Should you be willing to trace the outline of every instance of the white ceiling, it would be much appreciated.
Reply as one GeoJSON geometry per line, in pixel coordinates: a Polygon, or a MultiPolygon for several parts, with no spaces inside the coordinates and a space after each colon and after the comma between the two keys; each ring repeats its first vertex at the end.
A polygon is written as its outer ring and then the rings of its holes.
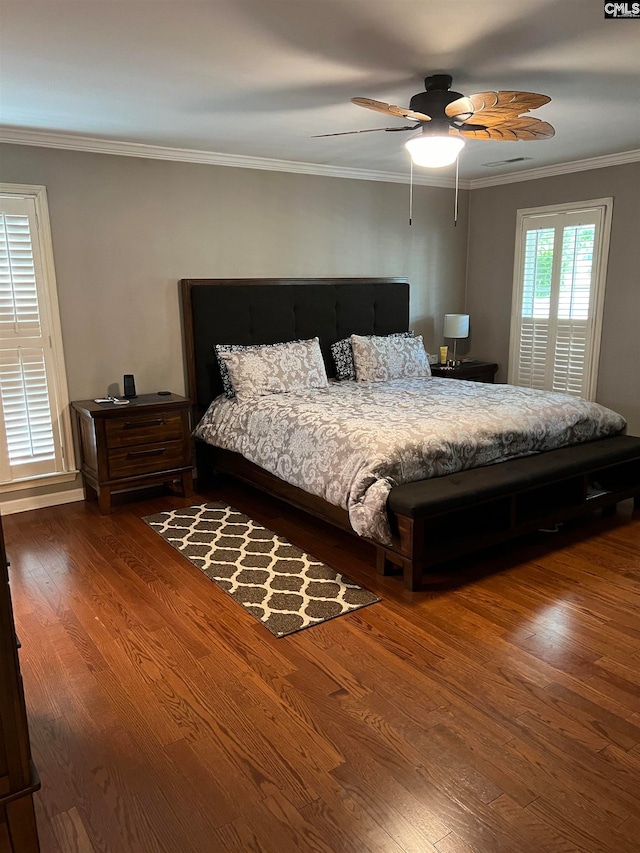
{"type": "Polygon", "coordinates": [[[423,89],[423,77],[435,72],[454,75],[454,89],[465,94],[492,89],[517,89],[548,94],[553,101],[533,114],[556,127],[554,139],[529,143],[468,141],[460,163],[460,175],[467,180],[640,149],[640,20],[604,20],[602,0],[226,0],[18,0],[0,0],[2,39],[0,122],[20,132],[47,131],[144,144],[406,174],[408,160],[403,144],[409,134],[377,133],[320,139],[311,138],[314,134],[407,124],[352,105],[349,98],[360,95],[408,107],[410,96],[423,89]],[[488,168],[482,164],[522,156],[532,159],[508,167],[488,168]]]}

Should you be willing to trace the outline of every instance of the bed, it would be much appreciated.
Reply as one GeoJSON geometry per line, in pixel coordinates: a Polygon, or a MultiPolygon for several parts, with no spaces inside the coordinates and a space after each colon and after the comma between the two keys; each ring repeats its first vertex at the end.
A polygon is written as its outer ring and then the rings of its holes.
{"type": "MultiPolygon", "coordinates": [[[[377,550],[377,569],[384,574],[401,568],[407,589],[419,589],[425,569],[436,564],[541,527],[600,508],[612,508],[619,500],[640,495],[640,439],[619,434],[584,442],[582,437],[568,436],[566,440],[581,443],[524,456],[475,467],[392,486],[384,494],[384,516],[388,524],[386,535],[371,535],[377,550]]],[[[196,421],[222,392],[222,382],[213,344],[267,344],[318,337],[328,376],[336,374],[329,346],[351,335],[388,335],[407,331],[409,324],[409,285],[405,279],[391,279],[248,279],[232,280],[190,279],[181,281],[184,335],[189,395],[194,400],[196,421]]],[[[196,440],[196,457],[199,479],[203,484],[213,470],[231,474],[321,518],[352,532],[353,513],[333,499],[325,500],[325,491],[312,492],[286,480],[234,450],[196,440]]],[[[433,390],[442,396],[466,385],[468,398],[494,394],[498,399],[504,386],[474,386],[454,380],[433,379],[433,390]]],[[[285,421],[287,414],[281,395],[272,417],[285,421]]],[[[608,427],[619,432],[622,423],[608,427]]],[[[492,463],[500,458],[487,456],[492,463]]]]}

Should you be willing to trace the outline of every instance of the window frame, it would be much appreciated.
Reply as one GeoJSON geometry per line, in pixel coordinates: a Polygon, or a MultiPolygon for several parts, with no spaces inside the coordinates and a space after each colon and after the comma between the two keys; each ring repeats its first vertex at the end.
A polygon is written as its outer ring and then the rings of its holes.
{"type": "Polygon", "coordinates": [[[53,485],[73,481],[77,475],[70,409],[70,401],[65,367],[64,350],[60,317],[46,186],[0,183],[0,197],[33,199],[37,223],[37,232],[32,237],[33,243],[37,239],[42,271],[42,305],[39,304],[45,334],[49,339],[51,349],[52,377],[52,386],[49,390],[52,415],[58,425],[61,447],[62,470],[46,474],[32,475],[0,483],[0,498],[4,493],[48,485],[53,485]]]}
{"type": "MultiPolygon", "coordinates": [[[[532,208],[518,209],[516,217],[516,240],[514,257],[508,372],[508,384],[515,384],[519,352],[519,331],[522,319],[521,307],[524,285],[524,277],[522,273],[526,248],[527,221],[536,218],[541,220],[549,216],[560,214],[578,214],[588,210],[597,209],[601,210],[601,222],[594,246],[593,284],[592,289],[593,303],[593,315],[589,319],[591,330],[588,357],[585,361],[585,399],[592,401],[596,399],[598,375],[610,241],[613,210],[613,196],[570,203],[562,203],[532,208]]],[[[558,323],[557,311],[553,321],[558,323]]]]}

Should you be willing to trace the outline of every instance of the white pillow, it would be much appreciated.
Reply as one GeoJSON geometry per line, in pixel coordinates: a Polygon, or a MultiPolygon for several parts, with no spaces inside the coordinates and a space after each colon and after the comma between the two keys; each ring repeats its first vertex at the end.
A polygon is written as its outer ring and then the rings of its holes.
{"type": "MultiPolygon", "coordinates": [[[[356,374],[351,341],[350,337],[338,341],[332,344],[330,348],[335,367],[336,377],[337,381],[356,380],[356,374]]],[[[388,336],[377,336],[380,337],[414,337],[413,331],[405,331],[407,332],[392,333],[388,336]]]]}
{"type": "Polygon", "coordinates": [[[219,351],[218,356],[226,365],[236,397],[261,396],[313,388],[323,388],[328,386],[326,370],[319,344],[318,337],[304,341],[292,341],[267,347],[255,346],[236,351],[219,351]]]}
{"type": "Polygon", "coordinates": [[[431,377],[431,372],[427,355],[424,348],[422,336],[411,337],[367,337],[352,335],[351,338],[357,381],[383,381],[404,378],[431,377]]]}

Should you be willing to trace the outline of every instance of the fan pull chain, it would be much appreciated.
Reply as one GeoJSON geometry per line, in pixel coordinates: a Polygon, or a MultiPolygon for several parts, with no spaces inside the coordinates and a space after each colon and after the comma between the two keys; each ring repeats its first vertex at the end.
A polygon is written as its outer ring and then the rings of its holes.
{"type": "Polygon", "coordinates": [[[409,226],[412,226],[413,204],[413,161],[410,157],[410,185],[409,208],[409,226]]]}
{"type": "Polygon", "coordinates": [[[458,203],[459,181],[459,157],[457,157],[456,160],[455,191],[454,212],[454,227],[457,227],[458,215],[458,203]]]}

